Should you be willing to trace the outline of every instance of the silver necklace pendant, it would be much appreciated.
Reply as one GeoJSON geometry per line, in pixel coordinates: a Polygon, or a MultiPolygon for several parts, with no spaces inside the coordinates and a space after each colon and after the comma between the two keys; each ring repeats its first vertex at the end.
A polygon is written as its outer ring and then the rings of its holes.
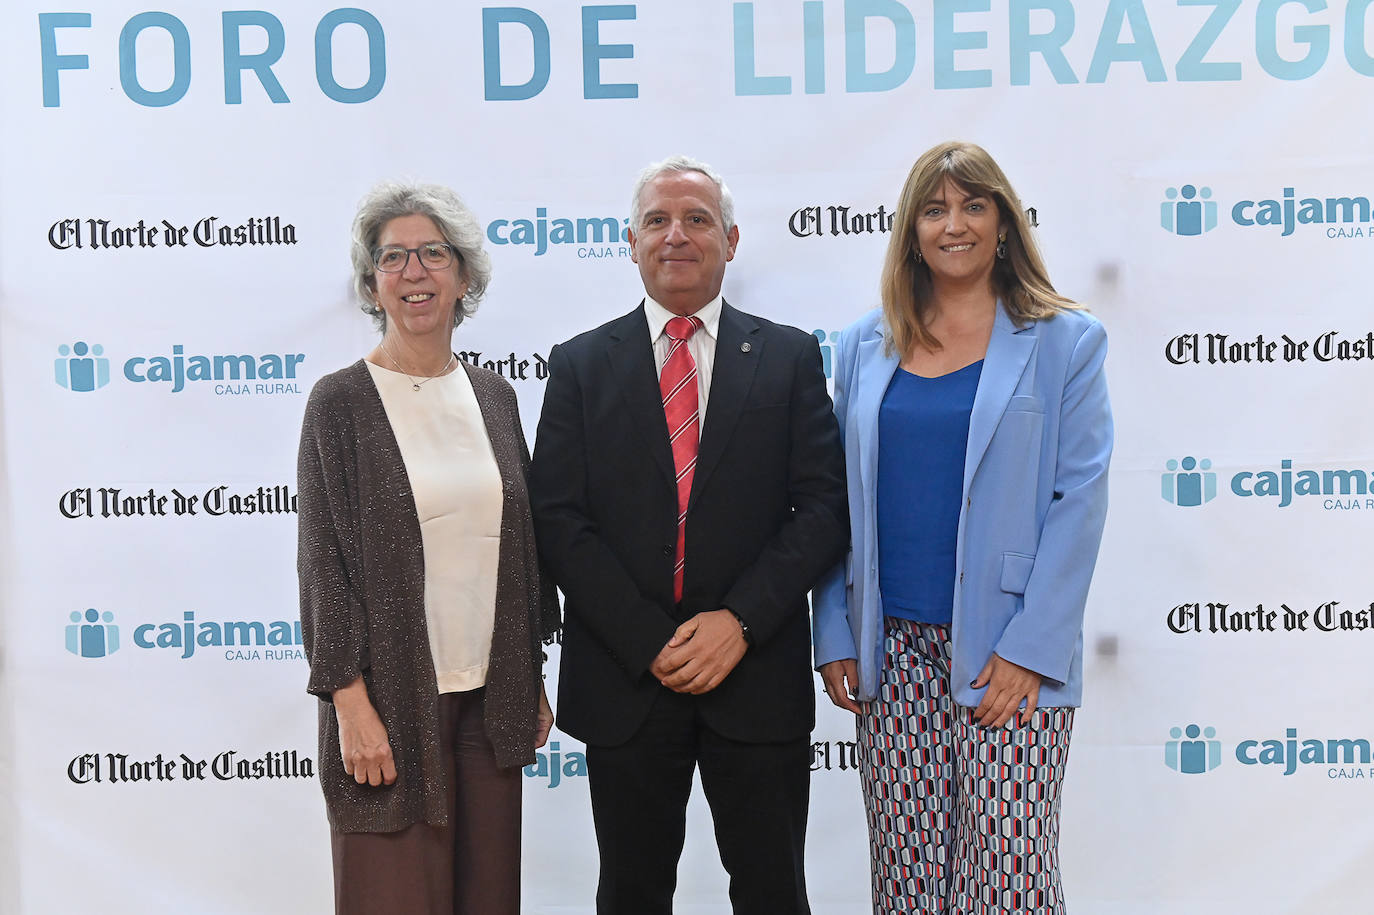
{"type": "Polygon", "coordinates": [[[406,371],[390,352],[383,339],[380,343],[382,349],[399,371],[412,381],[412,388],[413,392],[419,392],[422,385],[435,378],[443,376],[456,361],[456,355],[451,352],[449,360],[437,375],[429,376],[418,382],[406,371]]]}

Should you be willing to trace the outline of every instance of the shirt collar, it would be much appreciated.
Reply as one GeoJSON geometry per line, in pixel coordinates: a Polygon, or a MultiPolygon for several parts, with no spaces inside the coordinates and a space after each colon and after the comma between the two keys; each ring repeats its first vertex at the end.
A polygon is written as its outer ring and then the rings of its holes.
{"type": "MultiPolygon", "coordinates": [[[[651,343],[657,343],[668,321],[677,316],[665,308],[651,297],[646,295],[644,302],[644,307],[651,343]]],[[[692,315],[702,321],[704,331],[712,341],[716,341],[723,300],[720,294],[692,315]]]]}

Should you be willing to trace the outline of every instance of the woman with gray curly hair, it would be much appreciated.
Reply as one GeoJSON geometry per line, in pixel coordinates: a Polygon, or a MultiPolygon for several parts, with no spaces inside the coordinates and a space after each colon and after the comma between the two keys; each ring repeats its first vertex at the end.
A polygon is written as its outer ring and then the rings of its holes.
{"type": "Polygon", "coordinates": [[[528,457],[513,389],[502,377],[455,358],[451,333],[476,307],[491,276],[478,222],[453,191],[440,186],[383,183],[363,198],[354,222],[352,252],[356,291],[383,334],[377,346],[361,360],[318,381],[307,404],[298,459],[299,507],[298,567],[303,637],[310,664],[309,690],[319,701],[320,776],[332,833],[336,912],[519,913],[521,770],[547,738],[554,719],[542,685],[542,647],[558,633],[556,592],[539,570],[525,481],[528,457]]]}

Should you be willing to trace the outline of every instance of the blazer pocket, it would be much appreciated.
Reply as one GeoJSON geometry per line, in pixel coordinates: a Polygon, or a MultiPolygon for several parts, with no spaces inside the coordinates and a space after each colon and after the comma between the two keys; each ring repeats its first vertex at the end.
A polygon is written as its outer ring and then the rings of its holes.
{"type": "Polygon", "coordinates": [[[1002,571],[1000,587],[1004,592],[1023,595],[1033,569],[1035,559],[1034,555],[1011,552],[1003,552],[1002,571]]]}
{"type": "Polygon", "coordinates": [[[1039,397],[1027,395],[1018,395],[1011,398],[1008,404],[1007,412],[1019,412],[1044,414],[1044,406],[1042,401],[1039,397]]]}

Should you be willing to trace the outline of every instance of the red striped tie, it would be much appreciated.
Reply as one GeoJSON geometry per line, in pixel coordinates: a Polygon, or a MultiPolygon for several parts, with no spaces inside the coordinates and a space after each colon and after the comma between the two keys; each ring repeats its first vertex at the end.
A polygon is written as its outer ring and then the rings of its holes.
{"type": "Polygon", "coordinates": [[[678,316],[671,319],[664,330],[672,341],[660,375],[660,386],[675,467],[678,502],[678,516],[674,574],[674,600],[679,603],[682,597],[685,562],[685,520],[699,447],[699,421],[697,367],[687,342],[695,331],[704,326],[698,318],[678,316]]]}

